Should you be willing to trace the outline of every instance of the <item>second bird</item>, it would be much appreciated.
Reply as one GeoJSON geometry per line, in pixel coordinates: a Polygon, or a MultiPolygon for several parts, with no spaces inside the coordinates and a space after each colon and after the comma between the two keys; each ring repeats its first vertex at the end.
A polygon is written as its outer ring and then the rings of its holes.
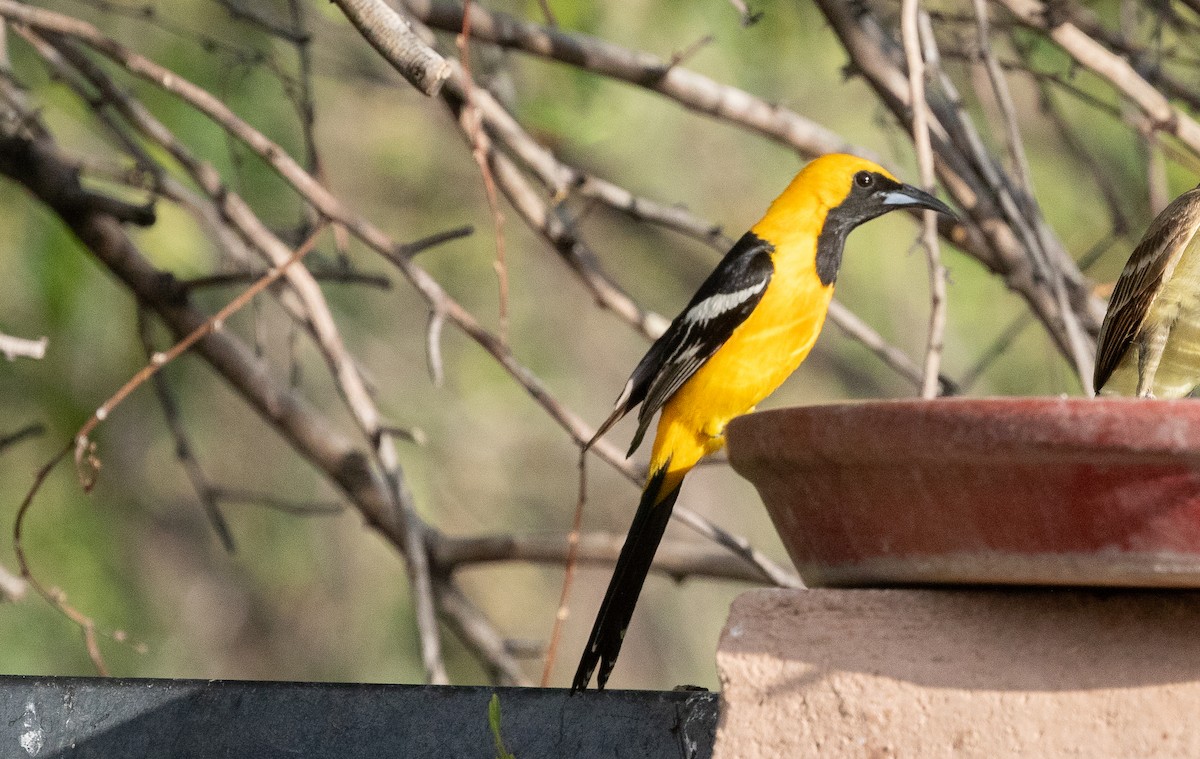
{"type": "Polygon", "coordinates": [[[1098,337],[1094,384],[1097,393],[1175,399],[1189,394],[1200,381],[1200,237],[1200,186],[1176,198],[1155,218],[1127,262],[1116,283],[1098,337]]]}
{"type": "Polygon", "coordinates": [[[830,154],[810,162],[771,205],[764,217],[732,247],[687,305],[637,365],[609,418],[602,424],[593,441],[639,404],[638,427],[628,454],[638,447],[656,412],[662,411],[652,449],[648,481],[573,681],[572,690],[586,689],[598,664],[598,688],[603,688],[615,663],[640,592],[685,476],[701,459],[723,448],[725,427],[731,419],[748,412],[772,392],[805,360],[824,324],[848,234],[860,224],[899,208],[921,207],[952,215],[950,208],[929,194],[899,181],[877,164],[855,156],[830,154]]]}

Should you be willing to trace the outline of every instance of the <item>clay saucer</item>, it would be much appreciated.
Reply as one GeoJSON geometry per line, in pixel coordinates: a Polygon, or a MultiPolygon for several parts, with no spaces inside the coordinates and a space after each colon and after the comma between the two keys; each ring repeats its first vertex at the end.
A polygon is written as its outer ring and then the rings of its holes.
{"type": "Polygon", "coordinates": [[[736,419],[727,430],[732,467],[755,484],[800,574],[809,585],[840,586],[931,584],[1015,584],[1138,587],[1200,587],[1200,402],[1119,399],[1045,398],[991,398],[887,401],[771,410],[736,419]]]}

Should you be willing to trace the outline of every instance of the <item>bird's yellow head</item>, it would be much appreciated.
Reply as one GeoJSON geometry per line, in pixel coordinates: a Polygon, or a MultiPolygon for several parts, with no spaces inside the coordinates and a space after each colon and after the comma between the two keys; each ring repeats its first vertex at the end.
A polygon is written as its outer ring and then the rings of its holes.
{"type": "Polygon", "coordinates": [[[800,171],[785,190],[772,204],[763,219],[752,229],[758,236],[776,244],[788,240],[817,238],[815,266],[822,282],[829,286],[835,281],[846,237],[857,226],[891,211],[907,207],[927,208],[952,216],[954,211],[930,194],[898,180],[884,168],[867,159],[845,154],[827,154],[812,161],[800,171]]]}

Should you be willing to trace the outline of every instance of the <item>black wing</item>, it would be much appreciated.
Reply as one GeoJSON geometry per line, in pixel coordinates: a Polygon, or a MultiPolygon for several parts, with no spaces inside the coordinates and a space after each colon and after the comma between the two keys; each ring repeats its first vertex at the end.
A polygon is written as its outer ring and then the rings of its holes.
{"type": "Polygon", "coordinates": [[[725,343],[736,328],[749,316],[763,296],[773,272],[773,265],[770,255],[774,247],[749,231],[739,239],[700,287],[686,307],[655,342],[634,370],[611,415],[598,430],[593,441],[603,435],[612,425],[640,403],[639,424],[629,450],[631,455],[640,444],[653,416],[686,381],[725,343]]]}

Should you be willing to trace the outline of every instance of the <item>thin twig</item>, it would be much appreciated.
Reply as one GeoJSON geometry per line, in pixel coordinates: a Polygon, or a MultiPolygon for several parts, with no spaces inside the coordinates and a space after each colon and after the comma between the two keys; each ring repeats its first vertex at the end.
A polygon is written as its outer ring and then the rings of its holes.
{"type": "MultiPolygon", "coordinates": [[[[933,191],[935,183],[933,154],[929,134],[929,110],[925,94],[925,68],[918,23],[920,8],[919,0],[902,0],[901,29],[906,56],[913,117],[912,122],[913,138],[922,186],[928,191],[933,191]]],[[[938,396],[940,367],[946,322],[946,272],[941,260],[938,244],[936,212],[927,209],[923,215],[921,243],[925,250],[929,273],[931,306],[921,394],[925,399],[938,396]]]]}
{"type": "Polygon", "coordinates": [[[1114,54],[1069,20],[1060,22],[1041,0],[999,0],[1022,24],[1046,34],[1077,62],[1109,81],[1112,86],[1138,105],[1150,121],[1154,129],[1172,134],[1185,144],[1195,153],[1200,154],[1200,123],[1174,105],[1124,59],[1114,54]]]}
{"type": "Polygon", "coordinates": [[[551,27],[555,27],[558,26],[558,21],[549,4],[549,0],[538,0],[539,6],[541,8],[544,19],[547,25],[551,27]]]}
{"type": "MultiPolygon", "coordinates": [[[[1041,112],[1049,119],[1069,153],[1084,166],[1105,203],[1115,235],[1119,236],[1125,234],[1130,227],[1126,209],[1127,199],[1121,196],[1118,183],[1107,181],[1105,164],[1094,156],[1071,128],[1057,104],[1048,82],[1030,73],[1038,89],[1041,112]]],[[[1028,56],[1031,50],[1023,49],[1014,36],[1013,45],[1021,55],[1028,56]]]]}
{"type": "MultiPolygon", "coordinates": [[[[484,564],[515,562],[543,564],[553,568],[565,567],[572,549],[570,533],[538,533],[498,533],[462,536],[456,535],[439,535],[431,549],[431,565],[435,574],[449,574],[462,568],[484,564]]],[[[743,583],[762,584],[772,581],[758,569],[724,548],[711,542],[667,537],[656,551],[651,571],[679,581],[699,577],[743,583]]],[[[612,567],[617,560],[626,538],[626,533],[595,531],[580,534],[575,550],[575,561],[578,566],[612,567]]]]}
{"type": "Polygon", "coordinates": [[[41,423],[31,423],[19,429],[15,432],[0,436],[0,453],[9,447],[28,439],[39,436],[45,432],[45,426],[41,423]]]}
{"type": "Polygon", "coordinates": [[[583,516],[587,495],[587,480],[586,473],[588,456],[586,447],[581,447],[578,463],[578,493],[572,521],[572,527],[567,539],[567,553],[564,565],[564,573],[558,606],[555,615],[551,635],[545,653],[540,687],[548,687],[555,663],[563,626],[569,615],[569,601],[578,559],[583,516]]]}
{"type": "Polygon", "coordinates": [[[519,662],[515,659],[507,641],[500,636],[475,605],[465,596],[460,588],[443,577],[434,577],[434,586],[448,622],[460,639],[468,643],[488,666],[490,679],[504,685],[529,686],[533,685],[523,671],[519,662]]]}
{"type": "MultiPolygon", "coordinates": [[[[209,521],[226,551],[233,554],[235,545],[230,528],[220,510],[220,505],[214,489],[193,451],[193,446],[182,421],[178,403],[163,373],[157,372],[152,375],[153,386],[169,430],[175,442],[175,453],[195,491],[209,521]]],[[[154,347],[147,310],[138,308],[138,331],[147,359],[152,361],[158,353],[154,347]]]]}
{"type": "MultiPolygon", "coordinates": [[[[1092,362],[1087,334],[1097,332],[1102,312],[1084,280],[1045,224],[1036,207],[1022,209],[1013,197],[1000,169],[975,128],[971,117],[944,70],[936,72],[941,97],[928,99],[931,112],[930,135],[934,148],[935,167],[942,185],[964,212],[958,223],[940,221],[941,233],[1004,278],[1007,285],[1027,299],[1061,351],[1070,359],[1081,382],[1090,377],[1092,362]]],[[[854,71],[863,75],[886,106],[907,129],[911,127],[912,112],[909,82],[895,62],[904,50],[871,13],[860,13],[840,0],[815,0],[850,56],[854,71]]]]}
{"type": "MultiPolygon", "coordinates": [[[[829,320],[847,335],[864,346],[898,374],[919,388],[923,387],[923,368],[903,351],[887,342],[881,334],[835,298],[830,304],[828,316],[829,320]]],[[[959,392],[959,385],[955,380],[944,374],[938,374],[939,395],[952,395],[959,392]]]]}
{"type": "Polygon", "coordinates": [[[493,266],[497,277],[499,308],[499,333],[502,341],[508,342],[508,310],[509,292],[507,258],[504,230],[505,217],[500,207],[496,183],[491,170],[489,158],[489,139],[483,130],[482,119],[475,102],[477,88],[474,82],[471,66],[470,41],[471,27],[470,0],[465,0],[462,30],[455,41],[459,49],[465,105],[460,113],[460,121],[472,145],[472,155],[480,171],[491,216],[496,249],[496,255],[493,266]]]}
{"type": "Polygon", "coordinates": [[[260,28],[272,35],[296,45],[302,45],[308,43],[312,37],[302,31],[298,31],[281,21],[269,16],[260,9],[250,0],[216,0],[229,14],[231,18],[239,20],[260,28]]]}
{"type": "Polygon", "coordinates": [[[1167,167],[1159,141],[1155,133],[1148,130],[1140,130],[1142,134],[1146,160],[1146,177],[1148,205],[1152,216],[1156,216],[1163,211],[1170,201],[1167,167]]]}
{"type": "MultiPolygon", "coordinates": [[[[961,375],[959,380],[962,392],[969,392],[976,383],[998,358],[1006,352],[1022,331],[1035,322],[1031,312],[1022,310],[992,342],[971,367],[961,375]]],[[[1103,237],[1078,259],[1080,270],[1088,271],[1103,252],[1113,245],[1120,234],[1115,228],[1103,237]]]]}
{"type": "MultiPolygon", "coordinates": [[[[324,284],[345,284],[363,286],[383,290],[390,290],[392,283],[386,276],[346,270],[333,269],[327,270],[310,268],[313,277],[324,284]]],[[[242,285],[255,281],[264,274],[260,271],[218,273],[179,280],[181,286],[187,290],[195,290],[242,285]]]]}
{"type": "Polygon", "coordinates": [[[425,446],[428,442],[428,437],[425,431],[419,427],[403,427],[385,424],[381,426],[381,432],[387,433],[400,440],[414,444],[418,446],[425,446]]]}
{"type": "Polygon", "coordinates": [[[434,685],[448,685],[450,680],[445,666],[438,624],[436,594],[429,566],[427,527],[417,512],[414,500],[400,469],[397,453],[390,433],[381,431],[376,447],[376,454],[388,485],[393,505],[404,525],[402,553],[412,588],[413,604],[417,624],[420,647],[427,683],[434,685]]]}
{"type": "Polygon", "coordinates": [[[715,38],[710,33],[701,37],[689,45],[681,51],[672,54],[669,64],[672,68],[684,64],[713,42],[715,38]]]}
{"type": "MultiPolygon", "coordinates": [[[[403,476],[391,436],[381,430],[381,416],[366,387],[362,374],[347,352],[336,323],[314,278],[302,267],[288,273],[289,280],[304,303],[318,345],[360,429],[372,443],[372,456],[384,473],[392,508],[385,518],[397,530],[398,543],[410,577],[424,662],[430,683],[440,684],[449,681],[443,664],[432,585],[424,552],[424,523],[418,518],[403,476]]],[[[235,192],[230,191],[212,166],[193,157],[171,132],[129,95],[118,90],[108,77],[65,41],[59,43],[62,52],[90,82],[104,92],[131,122],[172,154],[192,174],[193,178],[220,208],[226,219],[284,272],[288,271],[286,247],[235,192]]],[[[295,170],[314,186],[321,187],[274,143],[233,114],[221,101],[182,78],[169,74],[154,81],[165,86],[172,86],[190,102],[224,125],[228,134],[237,137],[253,149],[264,142],[271,147],[259,155],[295,170]]],[[[100,48],[129,67],[146,72],[162,71],[157,64],[128,50],[99,35],[100,48]]],[[[93,467],[99,464],[85,438],[81,437],[76,459],[93,467]]],[[[452,239],[459,231],[438,236],[441,240],[452,239]]],[[[90,28],[80,32],[95,37],[95,31],[90,28]]],[[[403,255],[404,246],[395,246],[403,255]]]]}
{"type": "MultiPolygon", "coordinates": [[[[1145,162],[1146,194],[1152,217],[1157,215],[1169,202],[1166,169],[1153,126],[1128,99],[1122,98],[1120,103],[1122,119],[1138,137],[1140,156],[1145,162]]],[[[1119,40],[1134,39],[1138,24],[1138,9],[1128,0],[1120,0],[1118,10],[1119,40]]]]}
{"type": "Polygon", "coordinates": [[[782,566],[767,557],[759,551],[745,538],[724,530],[693,510],[676,505],[672,516],[697,533],[725,548],[762,573],[770,583],[782,588],[803,588],[804,584],[794,570],[782,566]]]}
{"type": "Polygon", "coordinates": [[[270,493],[214,485],[211,489],[212,496],[220,503],[233,505],[240,504],[259,506],[290,515],[303,517],[318,516],[331,516],[345,513],[343,507],[337,503],[316,501],[307,502],[290,500],[270,493]]]}
{"type": "Polygon", "coordinates": [[[0,565],[0,601],[15,602],[20,601],[25,595],[30,584],[23,578],[12,573],[4,567],[0,565]]]}
{"type": "Polygon", "coordinates": [[[83,635],[89,658],[99,675],[107,676],[109,671],[99,646],[96,622],[67,603],[65,594],[58,590],[45,587],[34,575],[23,545],[23,531],[25,519],[36,495],[53,469],[67,457],[75,447],[73,442],[69,442],[39,469],[30,488],[18,509],[13,528],[13,550],[17,560],[21,578],[27,582],[47,602],[79,627],[83,635]]]}
{"type": "Polygon", "coordinates": [[[426,333],[426,348],[427,362],[431,381],[435,388],[440,388],[444,382],[444,365],[441,347],[441,338],[446,319],[445,313],[437,308],[432,308],[429,314],[426,333]]]}
{"type": "Polygon", "coordinates": [[[149,363],[99,406],[74,436],[74,446],[79,477],[85,492],[90,491],[95,484],[98,466],[91,454],[90,435],[127,396],[174,359],[181,355],[206,336],[222,328],[226,320],[282,276],[288,267],[297,262],[313,249],[317,238],[324,227],[323,223],[291,256],[284,264],[270,271],[188,335],[166,351],[153,354],[149,363]]]}
{"type": "Polygon", "coordinates": [[[442,245],[449,242],[467,237],[474,233],[474,227],[470,225],[464,225],[431,234],[413,241],[402,244],[397,247],[398,254],[408,258],[412,258],[425,251],[442,245]]]}
{"type": "MultiPolygon", "coordinates": [[[[599,305],[612,311],[627,321],[648,337],[655,338],[665,330],[668,320],[641,307],[604,271],[596,254],[579,235],[561,205],[548,203],[543,192],[535,188],[513,160],[490,144],[488,140],[486,158],[496,183],[509,202],[529,227],[541,234],[553,247],[589,290],[599,305]]],[[[537,162],[539,176],[556,195],[566,191],[565,179],[552,155],[530,140],[509,142],[521,146],[524,160],[537,162]]],[[[493,129],[503,129],[510,138],[523,131],[486,90],[478,88],[474,94],[476,109],[493,129]]],[[[461,122],[466,106],[464,83],[461,76],[454,74],[441,94],[461,122]]]]}
{"type": "Polygon", "coordinates": [[[1002,70],[992,48],[988,11],[984,0],[973,0],[977,26],[979,54],[989,78],[996,101],[1000,108],[1007,143],[1017,184],[1028,197],[1033,197],[1031,173],[1019,129],[1016,110],[1002,70]]]}
{"type": "MultiPolygon", "coordinates": [[[[196,351],[244,397],[281,435],[344,491],[370,524],[400,549],[404,548],[403,524],[395,518],[397,511],[387,483],[370,465],[370,456],[354,446],[314,408],[291,389],[275,381],[261,359],[243,342],[226,331],[217,331],[195,345],[196,351]]],[[[186,336],[205,323],[209,317],[182,299],[166,273],[149,264],[114,217],[78,204],[72,183],[78,181],[77,165],[64,157],[44,131],[36,131],[39,136],[0,142],[0,171],[15,179],[55,212],[106,267],[141,301],[152,307],[178,337],[186,336]],[[14,163],[30,168],[30,173],[12,173],[14,163]],[[33,177],[57,178],[54,182],[35,181],[33,177]],[[40,143],[36,149],[29,143],[36,138],[40,143]]],[[[497,653],[488,641],[499,636],[469,600],[459,594],[442,607],[449,623],[474,637],[464,638],[471,651],[489,666],[507,672],[511,658],[504,649],[497,653]]],[[[404,247],[388,241],[389,254],[404,247]]],[[[446,586],[439,583],[437,592],[441,595],[446,586]]]]}
{"type": "MultiPolygon", "coordinates": [[[[473,38],[578,66],[592,72],[624,81],[659,93],[689,109],[731,122],[780,141],[808,157],[834,152],[847,152],[878,158],[872,151],[848,143],[842,136],[790,109],[712,79],[652,55],[627,49],[601,39],[552,27],[543,27],[472,3],[470,20],[473,38]]],[[[402,5],[420,21],[445,31],[461,33],[465,9],[461,3],[440,0],[402,0],[402,5]]]]}
{"type": "Polygon", "coordinates": [[[12,336],[0,332],[0,352],[7,360],[12,361],[19,357],[28,358],[37,360],[44,358],[49,339],[44,336],[34,340],[12,336]]]}
{"type": "Polygon", "coordinates": [[[739,14],[740,22],[744,28],[754,25],[762,18],[763,14],[761,11],[755,12],[751,10],[745,0],[729,0],[730,3],[739,14]]]}

